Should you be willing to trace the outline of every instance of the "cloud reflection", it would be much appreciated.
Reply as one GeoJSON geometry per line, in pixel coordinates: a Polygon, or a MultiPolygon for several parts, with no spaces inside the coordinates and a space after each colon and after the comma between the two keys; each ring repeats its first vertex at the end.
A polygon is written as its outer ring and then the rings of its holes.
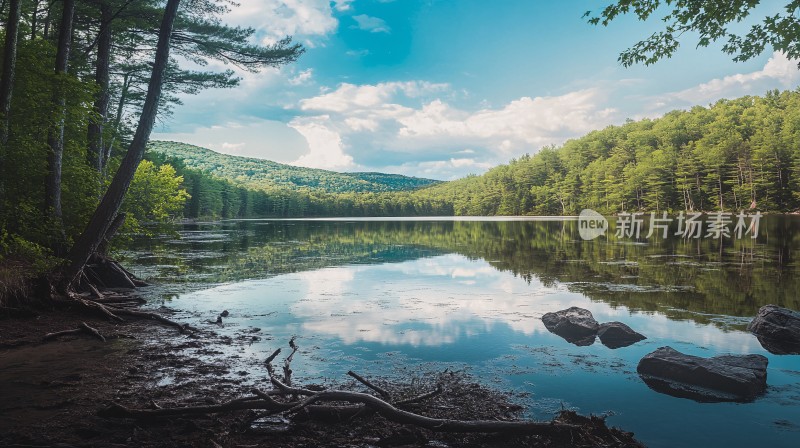
{"type": "Polygon", "coordinates": [[[544,313],[577,306],[589,309],[600,322],[618,320],[623,321],[652,340],[666,339],[692,342],[721,351],[756,353],[761,349],[751,335],[740,332],[724,332],[713,326],[670,320],[659,314],[632,313],[625,307],[612,308],[603,302],[593,302],[580,293],[569,292],[562,286],[546,287],[535,278],[529,283],[506,272],[500,272],[483,260],[471,260],[459,255],[451,254],[392,264],[330,268],[293,274],[304,285],[305,297],[290,305],[290,311],[302,324],[304,330],[312,334],[334,337],[347,344],[378,343],[385,345],[436,346],[450,344],[472,335],[489,333],[502,325],[527,336],[549,334],[540,319],[544,313]]]}

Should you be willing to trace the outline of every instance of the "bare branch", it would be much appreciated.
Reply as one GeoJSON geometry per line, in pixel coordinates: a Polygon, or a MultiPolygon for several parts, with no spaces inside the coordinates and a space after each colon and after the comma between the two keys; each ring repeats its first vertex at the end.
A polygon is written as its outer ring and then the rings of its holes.
{"type": "Polygon", "coordinates": [[[375,391],[387,400],[391,400],[391,394],[384,389],[378,386],[373,384],[358,374],[351,370],[346,373],[369,388],[375,391]]]}

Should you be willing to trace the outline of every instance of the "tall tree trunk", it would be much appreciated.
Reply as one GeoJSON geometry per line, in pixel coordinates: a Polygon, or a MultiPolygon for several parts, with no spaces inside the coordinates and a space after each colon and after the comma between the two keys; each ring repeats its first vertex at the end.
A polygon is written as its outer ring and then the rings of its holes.
{"type": "Polygon", "coordinates": [[[130,146],[106,193],[91,218],[86,228],[74,244],[68,257],[70,263],[64,272],[65,287],[71,286],[78,277],[90,256],[94,253],[101,242],[119,209],[145,151],[146,145],[155,122],[164,76],[169,58],[169,52],[172,30],[180,0],[168,0],[161,25],[153,68],[144,105],[137,128],[130,146]]]}
{"type": "Polygon", "coordinates": [[[4,48],[4,55],[2,73],[0,80],[0,120],[0,143],[4,148],[7,143],[9,128],[9,116],[15,71],[17,44],[19,28],[21,4],[21,0],[11,0],[8,20],[6,24],[6,32],[4,48]]]}
{"type": "Polygon", "coordinates": [[[7,148],[10,120],[9,116],[14,80],[18,34],[20,17],[20,10],[21,0],[11,0],[8,19],[6,23],[6,32],[4,48],[4,55],[2,73],[0,77],[0,208],[5,207],[5,179],[7,179],[6,168],[7,148]]]}
{"type": "Polygon", "coordinates": [[[45,212],[52,220],[54,227],[54,240],[52,246],[58,254],[66,241],[63,227],[61,197],[62,164],[64,145],[65,108],[65,94],[63,90],[61,77],[66,76],[72,35],[72,29],[75,4],[75,0],[64,0],[60,27],[55,69],[56,77],[56,86],[53,99],[56,120],[54,128],[49,132],[48,139],[50,150],[48,156],[48,172],[45,183],[45,212]]]}
{"type": "Polygon", "coordinates": [[[44,21],[44,26],[42,34],[42,38],[48,40],[49,36],[51,17],[52,4],[48,3],[46,7],[46,9],[44,21]]]}
{"type": "Polygon", "coordinates": [[[111,23],[113,15],[108,1],[102,1],[100,5],[101,14],[96,66],[95,81],[100,88],[94,104],[94,111],[96,115],[90,122],[88,128],[88,163],[99,172],[102,172],[106,161],[104,157],[105,153],[103,135],[104,125],[107,119],[110,98],[109,89],[109,73],[111,42],[111,23]]]}
{"type": "Polygon", "coordinates": [[[33,10],[32,10],[30,23],[31,29],[31,40],[34,40],[36,37],[37,26],[38,12],[40,0],[36,0],[33,4],[33,10]]]}

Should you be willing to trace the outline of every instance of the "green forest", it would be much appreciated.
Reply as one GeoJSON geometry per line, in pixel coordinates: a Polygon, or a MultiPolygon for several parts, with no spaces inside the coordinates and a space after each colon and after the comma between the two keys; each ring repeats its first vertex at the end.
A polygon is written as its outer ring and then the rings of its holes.
{"type": "Polygon", "coordinates": [[[159,164],[171,164],[184,179],[183,186],[191,196],[184,209],[185,218],[235,218],[325,216],[573,215],[588,207],[606,214],[625,211],[728,211],[754,208],[771,212],[788,212],[800,210],[800,91],[769,91],[765,96],[722,100],[710,106],[670,112],[661,118],[639,120],[598,130],[558,146],[547,147],[476,176],[425,186],[429,181],[413,178],[387,177],[394,192],[380,187],[365,191],[347,182],[363,173],[344,175],[323,171],[315,185],[306,180],[318,171],[219,154],[187,145],[154,143],[147,157],[159,164]]]}
{"type": "Polygon", "coordinates": [[[288,37],[267,45],[251,44],[255,29],[225,25],[220,18],[231,10],[233,3],[203,0],[189,2],[149,0],[46,1],[13,0],[0,4],[0,39],[2,43],[0,82],[0,258],[10,276],[32,260],[43,265],[35,268],[43,273],[68,260],[67,283],[72,283],[89,257],[121,228],[122,234],[142,231],[141,223],[168,222],[180,217],[188,196],[182,179],[171,166],[140,161],[156,120],[167,120],[182,96],[196,94],[207,88],[234,88],[241,81],[230,66],[254,73],[265,67],[277,67],[295,61],[305,50],[288,37]],[[207,66],[213,61],[229,66],[215,71],[207,66]]]}
{"type": "Polygon", "coordinates": [[[583,137],[568,141],[560,147],[547,147],[531,156],[525,156],[493,169],[482,176],[471,177],[417,192],[420,198],[446,197],[456,215],[576,215],[585,207],[608,213],[627,211],[726,211],[754,208],[764,211],[791,212],[800,207],[800,91],[772,91],[761,97],[746,97],[730,100],[721,100],[709,107],[695,107],[687,111],[673,111],[660,118],[634,121],[592,132],[583,137]]]}
{"type": "Polygon", "coordinates": [[[166,121],[182,96],[211,88],[232,88],[241,81],[232,71],[183,69],[177,61],[188,58],[201,68],[213,60],[251,71],[293,63],[305,50],[287,38],[266,46],[248,44],[254,29],[227,26],[220,20],[230,6],[210,0],[186,3],[168,2],[173,12],[158,1],[131,2],[116,0],[46,2],[15,0],[3,5],[0,101],[0,251],[23,259],[72,260],[75,274],[88,255],[118,230],[123,234],[149,233],[150,224],[184,219],[347,216],[572,215],[587,207],[607,214],[621,211],[734,210],[754,208],[771,212],[792,212],[800,208],[800,91],[768,91],[764,96],[722,100],[712,105],[608,127],[553,147],[530,148],[531,153],[481,174],[449,182],[379,173],[343,173],[295,167],[263,160],[226,156],[178,142],[153,142],[144,150],[156,120],[166,121]]]}

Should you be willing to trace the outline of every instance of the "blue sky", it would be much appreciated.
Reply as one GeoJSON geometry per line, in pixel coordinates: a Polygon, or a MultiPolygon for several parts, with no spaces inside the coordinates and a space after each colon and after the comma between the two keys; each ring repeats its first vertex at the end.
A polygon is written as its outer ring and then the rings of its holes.
{"type": "MultiPolygon", "coordinates": [[[[481,172],[511,159],[632,118],[656,117],[668,111],[709,104],[721,98],[763,94],[770,89],[796,89],[800,81],[797,65],[780,54],[767,52],[745,63],[734,63],[716,47],[696,49],[694,36],[685,36],[677,56],[651,66],[621,67],[616,60],[619,52],[658,29],[659,21],[640,22],[625,16],[606,28],[587,25],[582,13],[602,9],[609,1],[459,0],[245,0],[225,17],[226,24],[255,27],[257,40],[268,43],[289,34],[308,49],[295,65],[243,74],[241,86],[228,90],[209,90],[184,99],[173,115],[152,138],[183,141],[226,153],[339,171],[380,171],[447,180],[481,172]]],[[[778,13],[783,2],[771,1],[755,9],[753,18],[778,13]]],[[[210,68],[228,68],[214,62],[210,68]]]]}

